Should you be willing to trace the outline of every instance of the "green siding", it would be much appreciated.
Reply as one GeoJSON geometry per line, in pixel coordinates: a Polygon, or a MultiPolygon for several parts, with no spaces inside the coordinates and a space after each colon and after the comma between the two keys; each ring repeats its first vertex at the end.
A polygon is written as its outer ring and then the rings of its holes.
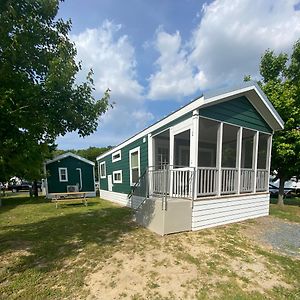
{"type": "Polygon", "coordinates": [[[74,185],[79,184],[79,171],[75,168],[81,168],[82,176],[82,191],[95,191],[94,182],[93,165],[87,163],[70,156],[57,161],[55,161],[46,165],[46,170],[48,175],[47,179],[48,187],[48,193],[52,193],[67,192],[67,185],[74,185]],[[58,168],[68,168],[68,182],[59,182],[59,173],[58,168]]]}
{"type": "Polygon", "coordinates": [[[270,133],[272,133],[272,129],[270,127],[245,96],[234,99],[218,104],[203,108],[199,110],[200,116],[207,117],[217,120],[222,121],[252,129],[270,133]]]}
{"type": "Polygon", "coordinates": [[[137,140],[122,148],[121,149],[121,160],[113,163],[112,160],[112,154],[108,155],[101,160],[98,161],[99,164],[104,161],[106,162],[106,178],[100,178],[100,189],[104,190],[108,190],[108,186],[107,177],[109,175],[113,175],[113,171],[122,170],[122,183],[113,183],[112,191],[122,193],[128,194],[131,190],[130,183],[130,179],[129,156],[129,151],[137,147],[140,147],[140,163],[141,171],[141,176],[148,166],[148,140],[147,136],[137,140]],[[145,142],[142,141],[145,137],[145,142]]]}

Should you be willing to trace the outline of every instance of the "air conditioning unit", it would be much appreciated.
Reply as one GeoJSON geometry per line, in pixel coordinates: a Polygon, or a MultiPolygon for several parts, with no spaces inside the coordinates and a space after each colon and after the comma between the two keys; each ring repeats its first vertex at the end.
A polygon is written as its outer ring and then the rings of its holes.
{"type": "Polygon", "coordinates": [[[78,185],[68,185],[67,188],[67,192],[78,192],[79,190],[78,185]]]}

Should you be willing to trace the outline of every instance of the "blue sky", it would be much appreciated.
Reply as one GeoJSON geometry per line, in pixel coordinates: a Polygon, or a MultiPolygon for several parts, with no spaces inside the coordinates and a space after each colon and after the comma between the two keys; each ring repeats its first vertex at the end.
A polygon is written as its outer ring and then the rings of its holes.
{"type": "Polygon", "coordinates": [[[57,139],[58,149],[78,149],[99,146],[115,145],[180,107],[205,91],[236,84],[242,81],[244,75],[249,74],[255,79],[259,78],[258,70],[260,58],[264,51],[269,48],[278,52],[282,51],[290,53],[294,42],[300,38],[300,10],[299,0],[256,0],[225,0],[207,1],[185,0],[100,0],[66,0],[61,4],[58,17],[72,20],[71,39],[75,42],[78,53],[77,60],[82,61],[83,69],[78,75],[78,81],[82,81],[90,68],[94,69],[95,96],[100,98],[107,87],[111,89],[111,100],[115,102],[114,108],[101,117],[97,131],[89,137],[81,138],[75,133],[71,133],[57,139]]]}

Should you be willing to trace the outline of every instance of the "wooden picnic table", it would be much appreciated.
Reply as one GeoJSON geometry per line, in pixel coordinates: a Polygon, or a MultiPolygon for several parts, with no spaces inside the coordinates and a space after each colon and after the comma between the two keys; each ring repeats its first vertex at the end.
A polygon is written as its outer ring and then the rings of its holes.
{"type": "Polygon", "coordinates": [[[66,192],[62,193],[54,193],[54,197],[51,202],[55,202],[56,206],[57,209],[58,207],[58,203],[67,202],[81,201],[86,207],[87,205],[87,203],[86,192],[66,192]]]}

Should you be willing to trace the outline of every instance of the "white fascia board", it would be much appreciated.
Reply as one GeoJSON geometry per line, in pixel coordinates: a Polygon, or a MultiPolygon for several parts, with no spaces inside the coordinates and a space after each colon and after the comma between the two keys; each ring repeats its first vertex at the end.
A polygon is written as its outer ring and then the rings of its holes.
{"type": "Polygon", "coordinates": [[[284,122],[269,100],[268,99],[263,93],[262,95],[263,91],[259,88],[258,89],[256,85],[254,88],[254,89],[262,100],[267,108],[268,108],[274,118],[277,122],[279,126],[279,130],[284,128],[284,122]]]}
{"type": "Polygon", "coordinates": [[[57,156],[51,160],[48,160],[44,163],[47,164],[48,164],[65,158],[70,156],[87,163],[93,165],[94,167],[95,163],[84,158],[80,156],[70,152],[68,152],[57,156]]]}

